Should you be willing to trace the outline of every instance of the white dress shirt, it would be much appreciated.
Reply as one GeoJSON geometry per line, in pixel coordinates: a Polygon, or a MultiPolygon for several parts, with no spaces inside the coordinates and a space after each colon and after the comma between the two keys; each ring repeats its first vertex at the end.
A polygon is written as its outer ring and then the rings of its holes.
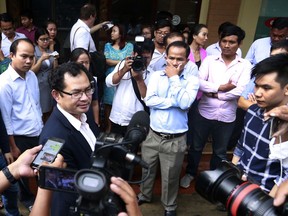
{"type": "Polygon", "coordinates": [[[96,47],[92,37],[90,33],[90,29],[88,25],[81,20],[79,18],[78,20],[73,26],[70,33],[70,47],[72,52],[75,48],[83,48],[89,51],[89,52],[93,52],[96,51],[96,47]]]}
{"type": "Polygon", "coordinates": [[[21,33],[15,32],[15,36],[12,42],[8,39],[8,38],[3,32],[2,35],[1,48],[4,55],[4,57],[8,57],[10,54],[10,47],[13,41],[14,41],[21,38],[26,38],[26,36],[25,35],[21,33]]]}

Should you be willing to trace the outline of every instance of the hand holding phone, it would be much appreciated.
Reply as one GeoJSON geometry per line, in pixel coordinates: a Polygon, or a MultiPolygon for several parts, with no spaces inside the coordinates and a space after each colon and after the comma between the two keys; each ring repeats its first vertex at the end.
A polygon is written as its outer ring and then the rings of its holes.
{"type": "Polygon", "coordinates": [[[62,139],[51,137],[53,138],[49,138],[42,148],[33,161],[31,165],[34,168],[38,168],[44,161],[50,163],[52,163],[55,159],[58,153],[64,145],[65,141],[62,139]]]}

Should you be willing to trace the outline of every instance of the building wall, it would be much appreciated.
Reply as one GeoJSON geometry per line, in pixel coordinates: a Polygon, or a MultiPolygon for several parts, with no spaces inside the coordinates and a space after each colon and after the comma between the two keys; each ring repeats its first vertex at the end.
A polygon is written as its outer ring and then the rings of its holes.
{"type": "Polygon", "coordinates": [[[243,53],[242,57],[246,57],[245,56],[252,42],[253,42],[260,10],[262,2],[262,0],[227,0],[203,0],[201,10],[199,22],[205,23],[208,25],[209,33],[208,39],[207,46],[218,41],[218,27],[222,22],[229,21],[241,27],[246,32],[246,36],[241,47],[243,53]],[[206,16],[206,23],[205,20],[205,14],[206,16]]]}
{"type": "Polygon", "coordinates": [[[6,0],[0,0],[0,13],[2,13],[6,12],[6,0]]]}
{"type": "Polygon", "coordinates": [[[232,0],[234,1],[228,0],[210,0],[207,17],[207,24],[209,29],[209,33],[208,44],[209,45],[218,41],[218,28],[220,24],[226,21],[230,21],[232,23],[237,24],[237,21],[241,3],[241,0],[232,0]]]}

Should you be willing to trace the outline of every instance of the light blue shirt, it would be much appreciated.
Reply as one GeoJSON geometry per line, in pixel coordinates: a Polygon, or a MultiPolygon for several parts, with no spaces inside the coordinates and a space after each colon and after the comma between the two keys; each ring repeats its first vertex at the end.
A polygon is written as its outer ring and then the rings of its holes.
{"type": "Polygon", "coordinates": [[[2,34],[1,48],[4,55],[4,57],[8,57],[10,54],[10,47],[12,43],[13,42],[18,39],[22,38],[26,38],[26,36],[25,35],[21,33],[15,32],[15,36],[12,42],[9,40],[7,36],[3,33],[2,34]]]}
{"type": "Polygon", "coordinates": [[[190,72],[192,71],[184,69],[180,75],[181,76],[176,75],[169,78],[165,73],[165,71],[158,71],[153,73],[150,78],[147,88],[146,98],[144,99],[146,104],[150,109],[150,127],[154,130],[158,132],[169,133],[173,134],[186,132],[188,129],[187,121],[188,122],[187,114],[188,110],[196,97],[199,86],[199,79],[190,72]]]}
{"type": "Polygon", "coordinates": [[[257,63],[270,56],[271,43],[271,39],[270,37],[266,37],[264,38],[258,39],[252,43],[252,44],[249,49],[245,58],[246,59],[250,61],[253,66],[257,64],[257,63]]]}
{"type": "Polygon", "coordinates": [[[255,77],[253,77],[246,86],[244,90],[241,95],[243,97],[247,100],[248,99],[248,95],[251,93],[254,93],[254,89],[255,85],[254,80],[255,82],[255,77]]]}
{"type": "Polygon", "coordinates": [[[41,132],[43,126],[42,119],[42,114],[40,104],[40,97],[37,76],[31,71],[27,71],[24,79],[9,65],[8,69],[0,75],[0,106],[4,123],[6,127],[8,136],[9,135],[39,136],[41,132]]]}

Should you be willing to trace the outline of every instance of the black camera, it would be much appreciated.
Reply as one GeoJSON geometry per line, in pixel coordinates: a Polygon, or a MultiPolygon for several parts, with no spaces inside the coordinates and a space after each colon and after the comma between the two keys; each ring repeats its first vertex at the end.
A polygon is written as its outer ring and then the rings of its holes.
{"type": "Polygon", "coordinates": [[[71,207],[73,215],[80,215],[84,214],[101,216],[108,215],[118,215],[119,212],[126,211],[124,203],[121,198],[110,190],[110,178],[113,176],[120,177],[132,184],[138,184],[146,180],[145,179],[138,181],[131,182],[135,165],[135,164],[139,164],[144,168],[148,169],[149,174],[149,166],[137,156],[138,149],[141,142],[145,140],[149,130],[150,119],[148,114],[144,111],[138,111],[133,116],[127,128],[127,132],[123,138],[120,134],[108,133],[110,134],[101,133],[97,140],[94,151],[91,158],[91,163],[92,165],[90,169],[82,169],[78,171],[65,169],[41,166],[40,169],[39,186],[43,188],[59,191],[76,193],[79,194],[76,205],[71,207]],[[72,178],[74,182],[70,182],[72,178]]]}
{"type": "Polygon", "coordinates": [[[210,171],[205,171],[201,172],[196,182],[195,187],[196,191],[204,198],[212,203],[216,203],[220,202],[225,206],[228,212],[228,215],[239,216],[245,215],[258,216],[288,215],[288,203],[286,203],[282,206],[278,208],[273,206],[273,198],[271,197],[261,189],[259,185],[246,181],[241,180],[242,173],[235,165],[230,162],[222,161],[220,165],[217,169],[210,171]]]}
{"type": "Polygon", "coordinates": [[[140,72],[144,71],[146,67],[145,62],[146,64],[146,59],[141,56],[142,55],[138,55],[134,57],[130,57],[128,58],[133,60],[132,67],[132,69],[136,72],[140,72]]]}

